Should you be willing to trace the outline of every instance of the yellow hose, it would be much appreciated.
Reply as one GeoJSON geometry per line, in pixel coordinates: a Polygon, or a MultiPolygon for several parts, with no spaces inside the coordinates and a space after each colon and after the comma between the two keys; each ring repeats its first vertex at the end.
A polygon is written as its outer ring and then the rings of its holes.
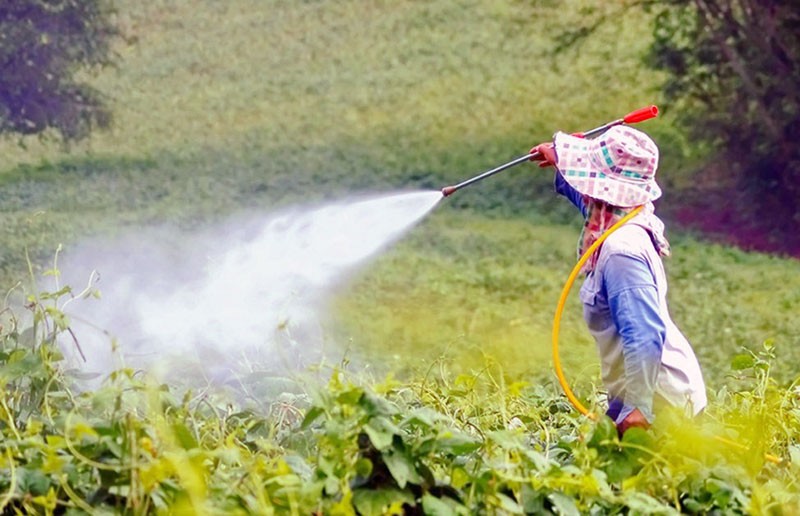
{"type": "Polygon", "coordinates": [[[639,206],[626,215],[607,230],[584,252],[571,272],[562,290],[554,317],[552,339],[553,358],[555,371],[562,389],[573,406],[582,414],[596,420],[598,416],[590,412],[577,398],[572,391],[564,375],[560,360],[558,346],[561,317],[568,295],[575,280],[586,262],[610,235],[636,215],[642,210],[644,206],[639,206]]]}
{"type": "MultiPolygon", "coordinates": [[[[596,421],[599,417],[587,409],[574,394],[563,372],[559,354],[559,336],[561,319],[568,295],[576,279],[586,262],[611,234],[641,212],[644,206],[639,206],[626,215],[607,230],[584,252],[572,270],[561,292],[554,317],[552,337],[552,347],[554,367],[558,380],[565,394],[573,406],[582,414],[596,421]]],[[[714,436],[715,439],[728,445],[742,449],[748,449],[745,446],[720,436],[714,436]]],[[[764,454],[765,459],[776,464],[782,464],[782,459],[770,454],[764,454]]]]}

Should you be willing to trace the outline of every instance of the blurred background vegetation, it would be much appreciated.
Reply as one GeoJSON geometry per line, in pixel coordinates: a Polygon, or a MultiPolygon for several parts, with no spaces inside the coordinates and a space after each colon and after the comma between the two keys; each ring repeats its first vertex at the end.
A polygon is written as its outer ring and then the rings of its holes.
{"type": "MultiPolygon", "coordinates": [[[[88,236],[110,236],[164,222],[189,230],[246,210],[270,211],[284,205],[340,198],[350,193],[440,188],[519,156],[557,130],[576,131],[591,128],[651,102],[662,106],[662,117],[642,125],[662,147],[660,180],[667,190],[658,210],[671,224],[676,256],[670,262],[672,311],[719,380],[732,353],[774,339],[786,379],[798,362],[798,261],[733,249],[728,244],[798,256],[797,124],[798,42],[796,9],[787,1],[756,7],[745,1],[594,2],[582,0],[348,0],[340,1],[228,0],[67,1],[54,5],[31,0],[14,0],[0,5],[1,111],[0,207],[4,220],[0,233],[0,278],[8,289],[25,277],[27,255],[37,268],[51,259],[59,243],[66,248],[88,236]]],[[[342,292],[340,330],[357,352],[404,367],[409,357],[450,355],[463,368],[475,367],[491,356],[513,375],[543,371],[554,302],[572,261],[579,220],[550,190],[551,173],[521,166],[448,199],[421,227],[342,292]]],[[[584,358],[592,350],[575,306],[568,312],[563,339],[574,344],[571,366],[591,381],[597,371],[584,358]]]]}

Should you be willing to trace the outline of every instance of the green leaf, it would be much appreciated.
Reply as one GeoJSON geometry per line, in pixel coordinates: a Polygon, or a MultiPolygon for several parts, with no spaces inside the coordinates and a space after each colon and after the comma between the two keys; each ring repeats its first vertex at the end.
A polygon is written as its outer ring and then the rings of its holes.
{"type": "Polygon", "coordinates": [[[30,353],[25,350],[19,349],[10,354],[8,362],[0,368],[0,378],[4,382],[10,382],[18,379],[24,376],[29,376],[35,373],[41,373],[43,369],[43,362],[39,355],[30,353]]]}
{"type": "Polygon", "coordinates": [[[500,507],[505,513],[516,514],[524,514],[524,510],[515,500],[508,496],[499,492],[497,495],[496,495],[500,503],[500,507]]]}
{"type": "Polygon", "coordinates": [[[706,479],[705,486],[707,490],[712,496],[717,507],[724,509],[729,505],[733,495],[733,491],[727,483],[715,478],[706,479]]]}
{"type": "Polygon", "coordinates": [[[355,387],[351,389],[341,393],[336,397],[336,401],[340,404],[347,405],[354,405],[359,404],[360,400],[364,395],[364,391],[359,388],[355,387]]]}
{"type": "Polygon", "coordinates": [[[400,487],[403,488],[410,482],[416,484],[421,484],[422,478],[417,471],[412,458],[404,451],[395,446],[381,453],[382,457],[392,476],[400,487]]]}
{"type": "Polygon", "coordinates": [[[516,432],[504,430],[490,432],[487,437],[494,443],[498,445],[505,450],[518,450],[524,448],[520,435],[516,432]]]}
{"type": "Polygon", "coordinates": [[[325,479],[324,484],[324,489],[325,493],[329,496],[334,496],[340,492],[339,481],[337,477],[330,476],[325,479]]]}
{"type": "Polygon", "coordinates": [[[471,481],[471,477],[467,471],[462,467],[455,467],[452,471],[450,476],[451,478],[451,485],[457,489],[461,489],[471,481]]]}
{"type": "Polygon", "coordinates": [[[179,444],[184,450],[190,450],[198,447],[198,444],[195,438],[188,428],[181,422],[175,422],[172,426],[173,433],[179,444]]]}
{"type": "Polygon", "coordinates": [[[406,490],[390,487],[391,488],[371,489],[355,489],[353,493],[353,503],[360,514],[364,516],[381,515],[386,514],[389,507],[394,506],[398,508],[405,504],[407,504],[413,507],[415,504],[415,499],[412,493],[406,490]]]}
{"type": "Polygon", "coordinates": [[[327,476],[332,477],[330,476],[335,476],[335,468],[336,464],[328,459],[324,456],[320,456],[317,462],[317,469],[322,472],[327,476]]]}
{"type": "Polygon", "coordinates": [[[399,412],[397,408],[385,399],[367,391],[368,392],[363,392],[363,394],[358,401],[360,406],[364,409],[367,414],[372,417],[379,416],[391,416],[396,414],[399,412]]]}
{"type": "Polygon", "coordinates": [[[682,499],[681,502],[684,508],[693,513],[706,513],[708,508],[706,504],[700,502],[693,497],[689,496],[682,499]]]}
{"type": "Polygon", "coordinates": [[[313,470],[304,459],[300,455],[289,453],[282,458],[296,475],[306,481],[307,481],[313,476],[313,470]]]}
{"type": "Polygon", "coordinates": [[[493,442],[505,450],[520,451],[538,470],[542,471],[548,468],[550,464],[546,457],[542,454],[530,448],[522,441],[522,437],[518,432],[506,430],[502,430],[488,433],[488,438],[493,442]]]}
{"type": "Polygon", "coordinates": [[[426,493],[422,498],[423,513],[427,516],[454,516],[459,513],[445,501],[430,494],[426,493]]]}
{"type": "Polygon", "coordinates": [[[549,469],[552,464],[543,454],[535,450],[531,449],[524,449],[523,451],[525,456],[534,466],[538,470],[543,472],[549,469]]]}
{"type": "Polygon", "coordinates": [[[361,458],[356,461],[354,468],[356,475],[365,478],[369,477],[373,470],[373,465],[372,461],[366,458],[361,458]]]}
{"type": "Polygon", "coordinates": [[[307,411],[303,420],[301,424],[301,429],[306,429],[320,416],[325,413],[324,409],[318,406],[313,406],[307,411]]]}
{"type": "Polygon", "coordinates": [[[553,492],[548,495],[548,498],[552,503],[557,513],[564,516],[580,516],[580,513],[573,499],[565,494],[557,492],[553,492]]]}
{"type": "Polygon", "coordinates": [[[610,459],[605,469],[608,482],[613,483],[620,482],[625,479],[631,477],[639,466],[638,462],[635,456],[622,453],[615,453],[610,459]]]}
{"type": "Polygon", "coordinates": [[[373,446],[377,449],[381,451],[385,450],[391,446],[395,435],[401,435],[401,430],[385,417],[373,417],[363,428],[364,432],[368,435],[373,446]]]}
{"type": "Polygon", "coordinates": [[[404,420],[404,424],[423,426],[429,428],[433,427],[436,421],[443,419],[442,415],[435,411],[427,407],[423,407],[415,410],[404,420]]]}
{"type": "Polygon", "coordinates": [[[635,514],[654,514],[670,512],[674,509],[660,502],[656,499],[646,493],[634,491],[635,492],[626,493],[624,500],[627,507],[635,514]]]}
{"type": "Polygon", "coordinates": [[[522,507],[526,514],[545,514],[544,495],[526,483],[522,485],[521,490],[522,507]]]}
{"type": "MultiPolygon", "coordinates": [[[[640,427],[631,427],[625,432],[621,441],[624,444],[630,444],[647,448],[653,447],[653,438],[650,432],[640,427]]],[[[635,450],[632,448],[626,448],[626,450],[641,452],[641,450],[635,450]]]]}
{"type": "Polygon", "coordinates": [[[731,370],[738,371],[752,368],[755,364],[755,360],[753,356],[748,354],[738,354],[733,357],[731,364],[731,370]]]}
{"type": "Polygon", "coordinates": [[[17,470],[18,480],[18,487],[22,493],[27,493],[33,495],[45,495],[50,487],[51,483],[50,479],[38,469],[30,468],[20,468],[17,470]]]}
{"type": "Polygon", "coordinates": [[[481,447],[482,443],[479,439],[463,433],[457,432],[447,431],[438,436],[436,441],[437,447],[442,451],[455,455],[461,455],[473,452],[481,447]]]}
{"type": "Polygon", "coordinates": [[[617,439],[617,430],[616,425],[610,417],[606,416],[602,416],[595,426],[591,437],[588,442],[588,446],[592,448],[599,448],[607,446],[617,439]]]}
{"type": "Polygon", "coordinates": [[[20,333],[18,339],[18,343],[23,346],[29,347],[33,347],[37,344],[36,339],[36,333],[32,327],[28,327],[20,333]]]}

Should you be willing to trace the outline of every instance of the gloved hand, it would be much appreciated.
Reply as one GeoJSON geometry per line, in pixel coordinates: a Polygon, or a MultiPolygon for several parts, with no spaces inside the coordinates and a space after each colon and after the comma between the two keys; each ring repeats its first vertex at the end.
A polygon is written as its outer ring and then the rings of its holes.
{"type": "Polygon", "coordinates": [[[531,156],[530,161],[539,162],[539,167],[543,168],[556,165],[556,155],[553,143],[551,142],[545,142],[533,147],[530,151],[531,156]]]}

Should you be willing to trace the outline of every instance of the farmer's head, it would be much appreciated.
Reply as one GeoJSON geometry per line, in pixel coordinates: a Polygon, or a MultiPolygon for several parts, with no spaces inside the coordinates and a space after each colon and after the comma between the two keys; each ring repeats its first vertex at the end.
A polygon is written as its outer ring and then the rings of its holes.
{"type": "Polygon", "coordinates": [[[661,195],[661,190],[655,180],[659,156],[658,148],[652,139],[644,133],[627,126],[614,126],[596,139],[582,139],[560,132],[554,136],[554,140],[559,170],[566,181],[579,192],[589,197],[623,208],[641,205],[658,199],[661,195]]]}

